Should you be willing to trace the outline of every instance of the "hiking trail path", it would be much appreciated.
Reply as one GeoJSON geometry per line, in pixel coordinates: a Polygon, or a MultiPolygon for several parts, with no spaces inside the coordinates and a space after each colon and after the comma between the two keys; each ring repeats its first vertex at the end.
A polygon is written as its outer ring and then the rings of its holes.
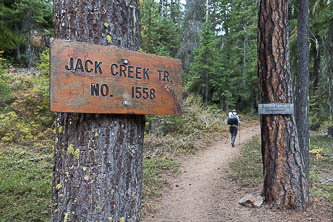
{"type": "Polygon", "coordinates": [[[239,205],[238,200],[242,197],[233,195],[235,187],[230,187],[230,183],[227,178],[227,174],[229,170],[229,164],[233,158],[237,157],[240,153],[242,146],[254,136],[259,135],[259,126],[242,129],[237,137],[235,147],[231,147],[230,137],[224,138],[210,147],[199,151],[194,155],[182,162],[180,169],[180,175],[169,180],[170,185],[162,191],[162,197],[158,202],[154,213],[144,218],[144,222],[215,222],[228,220],[228,214],[233,214],[231,219],[236,219],[234,212],[230,212],[230,208],[236,207],[240,217],[243,215],[248,216],[248,209],[239,205]],[[225,205],[225,200],[229,200],[227,205],[225,205]],[[230,204],[234,205],[231,207],[230,204]]]}
{"type": "Polygon", "coordinates": [[[142,222],[225,222],[229,221],[242,222],[283,222],[326,221],[331,221],[327,216],[327,212],[319,205],[315,204],[305,212],[299,212],[290,210],[278,211],[269,209],[267,205],[264,205],[260,208],[249,208],[242,206],[238,203],[241,198],[249,193],[260,191],[262,190],[262,185],[255,187],[241,187],[236,181],[232,181],[228,176],[230,170],[229,165],[232,159],[240,155],[242,147],[254,136],[260,136],[260,126],[241,127],[239,144],[239,136],[237,136],[235,147],[231,147],[230,137],[223,138],[219,141],[208,147],[200,150],[195,154],[188,157],[184,157],[181,162],[180,171],[179,175],[168,178],[168,185],[161,191],[162,197],[154,201],[154,209],[143,218],[142,222]]]}

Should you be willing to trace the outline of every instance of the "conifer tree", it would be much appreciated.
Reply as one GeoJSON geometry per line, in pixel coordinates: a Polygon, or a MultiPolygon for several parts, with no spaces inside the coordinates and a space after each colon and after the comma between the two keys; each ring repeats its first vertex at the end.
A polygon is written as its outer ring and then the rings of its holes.
{"type": "Polygon", "coordinates": [[[296,96],[295,113],[298,136],[300,147],[302,151],[302,155],[304,160],[305,170],[306,176],[308,177],[307,180],[309,180],[309,144],[310,140],[309,129],[309,11],[309,0],[298,0],[298,9],[297,36],[297,61],[298,59],[297,68],[296,87],[295,92],[296,96]]]}
{"type": "MultiPolygon", "coordinates": [[[[261,136],[264,177],[264,194],[265,200],[272,208],[283,209],[289,208],[290,209],[305,210],[309,203],[309,181],[306,175],[304,161],[299,144],[294,115],[288,115],[274,114],[274,115],[261,115],[261,136]]],[[[258,37],[258,66],[259,88],[260,104],[279,103],[292,103],[293,101],[289,52],[289,36],[287,16],[288,14],[288,2],[285,0],[261,0],[259,10],[258,37]]]]}
{"type": "MultiPolygon", "coordinates": [[[[56,121],[57,131],[57,137],[54,152],[54,165],[52,191],[52,221],[105,221],[116,222],[120,221],[139,222],[141,213],[142,166],[145,117],[141,115],[84,114],[80,113],[57,113],[56,121]]],[[[139,50],[141,41],[140,35],[139,0],[129,2],[124,0],[118,1],[99,0],[87,1],[65,1],[55,0],[54,5],[55,38],[85,42],[101,45],[114,45],[132,50],[139,50]]]]}
{"type": "Polygon", "coordinates": [[[29,68],[31,66],[36,55],[42,52],[35,52],[32,40],[34,34],[49,33],[52,28],[52,6],[50,2],[45,0],[4,0],[0,5],[0,40],[4,38],[4,41],[0,41],[0,48],[6,48],[11,51],[7,53],[16,55],[17,62],[21,62],[21,53],[24,62],[25,62],[29,68]]]}
{"type": "Polygon", "coordinates": [[[214,32],[211,29],[210,23],[205,23],[202,31],[200,37],[200,47],[194,51],[194,58],[190,68],[190,75],[189,90],[192,91],[197,92],[202,95],[206,104],[211,100],[212,89],[211,86],[211,82],[217,74],[217,68],[218,54],[216,49],[217,43],[214,32]]]}
{"type": "Polygon", "coordinates": [[[143,2],[141,10],[142,34],[142,48],[145,52],[163,56],[175,57],[180,44],[181,38],[181,17],[182,19],[180,8],[181,7],[180,3],[174,2],[162,1],[159,3],[157,3],[153,0],[147,0],[143,2]],[[160,13],[163,7],[163,14],[160,13]]]}
{"type": "Polygon", "coordinates": [[[181,45],[177,53],[177,58],[180,58],[182,61],[182,66],[186,74],[188,72],[192,62],[194,49],[198,48],[200,44],[200,37],[201,27],[203,22],[203,18],[204,6],[205,1],[201,0],[187,0],[186,3],[185,11],[183,36],[181,45]]]}

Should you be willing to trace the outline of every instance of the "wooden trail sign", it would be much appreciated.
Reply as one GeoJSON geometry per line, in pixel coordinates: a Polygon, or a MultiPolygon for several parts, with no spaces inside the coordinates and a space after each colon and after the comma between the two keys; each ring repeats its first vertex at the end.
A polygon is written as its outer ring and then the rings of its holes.
{"type": "Polygon", "coordinates": [[[293,104],[285,104],[274,103],[270,104],[259,104],[258,109],[259,114],[264,115],[279,114],[286,115],[290,115],[294,114],[294,108],[293,104]]]}
{"type": "Polygon", "coordinates": [[[127,114],[147,114],[180,115],[181,111],[182,85],[181,65],[179,60],[122,49],[112,46],[109,47],[78,42],[73,42],[56,39],[51,43],[50,62],[50,109],[54,112],[102,113],[127,114]]]}

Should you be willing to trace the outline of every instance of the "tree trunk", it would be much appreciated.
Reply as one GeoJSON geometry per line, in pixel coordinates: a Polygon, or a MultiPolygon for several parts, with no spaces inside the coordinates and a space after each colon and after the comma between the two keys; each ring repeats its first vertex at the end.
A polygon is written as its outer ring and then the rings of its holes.
{"type": "MultiPolygon", "coordinates": [[[[283,209],[287,208],[303,210],[306,209],[309,199],[308,194],[308,181],[305,173],[304,163],[299,145],[294,115],[262,115],[261,120],[261,135],[264,173],[264,194],[265,200],[272,208],[283,209]]],[[[292,103],[292,90],[290,64],[289,56],[288,21],[288,0],[261,0],[259,8],[258,39],[258,59],[259,101],[261,104],[274,103],[292,103]]]]}
{"type": "Polygon", "coordinates": [[[165,16],[166,4],[165,0],[160,0],[159,7],[160,16],[163,17],[165,16]]]}
{"type": "Polygon", "coordinates": [[[205,21],[208,25],[209,13],[209,0],[206,0],[206,12],[205,21]]]}
{"type": "Polygon", "coordinates": [[[246,80],[246,68],[247,56],[248,44],[247,27],[247,22],[245,21],[243,21],[244,38],[243,45],[243,53],[242,70],[242,85],[245,86],[246,80]]]}
{"type": "Polygon", "coordinates": [[[327,61],[327,66],[328,94],[328,98],[327,102],[329,110],[329,115],[330,121],[333,121],[333,24],[330,23],[328,26],[327,37],[327,39],[325,43],[326,47],[327,61]]]}
{"type": "Polygon", "coordinates": [[[21,49],[19,43],[16,48],[16,61],[17,63],[21,63],[21,49]]]}
{"type": "Polygon", "coordinates": [[[297,66],[296,89],[296,96],[295,113],[296,123],[298,135],[299,145],[302,152],[307,180],[309,180],[309,142],[310,138],[309,131],[309,13],[308,15],[309,7],[309,0],[298,0],[298,6],[297,39],[297,66]]]}
{"type": "Polygon", "coordinates": [[[149,0],[148,19],[148,44],[147,42],[148,48],[148,52],[152,52],[153,50],[152,43],[153,45],[152,40],[152,15],[153,5],[154,1],[152,0],[150,2],[149,0]]]}
{"type": "Polygon", "coordinates": [[[219,99],[220,109],[224,111],[225,110],[224,107],[224,98],[222,95],[219,99]]]}
{"type": "Polygon", "coordinates": [[[202,23],[202,15],[204,8],[201,0],[187,0],[186,3],[185,12],[184,25],[183,40],[179,49],[177,53],[176,57],[182,59],[182,67],[185,72],[188,72],[193,59],[193,50],[200,47],[200,35],[202,23]]]}
{"type": "Polygon", "coordinates": [[[27,68],[30,69],[32,68],[33,60],[34,56],[33,47],[31,44],[31,35],[30,33],[27,41],[26,44],[26,52],[27,64],[27,68]]]}
{"type": "MultiPolygon", "coordinates": [[[[136,222],[140,221],[142,179],[142,168],[143,146],[145,119],[143,115],[119,115],[97,114],[63,113],[57,113],[56,121],[57,135],[54,153],[54,162],[52,192],[52,221],[110,221],[114,222],[122,220],[130,222],[136,222]]],[[[109,1],[105,0],[83,1],[66,1],[54,0],[54,6],[55,38],[85,42],[102,45],[112,44],[133,50],[138,50],[141,42],[140,35],[138,1],[131,1],[130,5],[125,3],[129,1],[109,1]]]]}
{"type": "Polygon", "coordinates": [[[319,86],[320,76],[320,71],[321,59],[321,55],[320,51],[321,45],[320,36],[316,36],[316,41],[314,55],[313,72],[314,77],[313,78],[313,94],[314,96],[319,86]]]}
{"type": "Polygon", "coordinates": [[[258,104],[257,104],[258,102],[258,93],[255,87],[253,87],[252,96],[252,102],[251,113],[257,113],[258,109],[257,110],[258,104]]]}
{"type": "Polygon", "coordinates": [[[328,129],[328,138],[331,138],[332,140],[333,136],[333,126],[329,126],[328,129]]]}
{"type": "Polygon", "coordinates": [[[32,27],[33,29],[32,20],[32,15],[31,8],[29,8],[28,11],[28,17],[26,23],[27,28],[28,32],[28,38],[26,44],[26,49],[27,67],[28,69],[32,68],[33,61],[34,55],[32,43],[32,36],[33,32],[32,27]]]}
{"type": "Polygon", "coordinates": [[[207,106],[209,99],[209,76],[208,72],[206,72],[205,77],[205,95],[204,93],[205,97],[205,103],[207,106]]]}
{"type": "MultiPolygon", "coordinates": [[[[16,61],[17,63],[21,63],[21,50],[19,42],[16,47],[16,61]]],[[[16,24],[14,25],[15,31],[17,34],[18,35],[20,35],[20,31],[18,25],[19,24],[16,24]]]]}

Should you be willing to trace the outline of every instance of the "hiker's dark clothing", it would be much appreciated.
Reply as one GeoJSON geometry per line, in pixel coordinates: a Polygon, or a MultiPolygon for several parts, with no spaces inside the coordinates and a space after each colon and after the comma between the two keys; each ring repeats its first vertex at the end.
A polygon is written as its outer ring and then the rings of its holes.
{"type": "Polygon", "coordinates": [[[231,144],[234,148],[234,146],[236,139],[238,131],[238,126],[240,123],[239,117],[238,117],[236,112],[235,111],[228,113],[228,120],[229,130],[231,134],[231,144]]]}
{"type": "Polygon", "coordinates": [[[233,146],[234,144],[237,136],[238,130],[238,126],[234,125],[231,125],[229,128],[229,130],[231,134],[231,142],[233,146]]]}

